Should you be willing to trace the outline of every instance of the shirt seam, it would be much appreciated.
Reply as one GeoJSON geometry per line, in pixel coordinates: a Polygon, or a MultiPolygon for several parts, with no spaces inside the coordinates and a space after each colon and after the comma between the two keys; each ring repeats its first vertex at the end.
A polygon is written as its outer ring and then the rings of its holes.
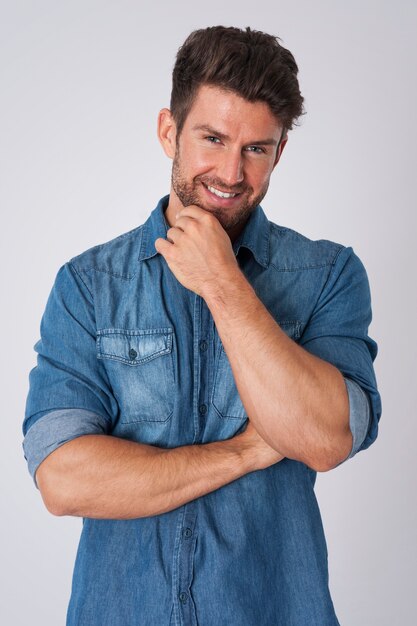
{"type": "Polygon", "coordinates": [[[70,260],[69,265],[74,274],[79,278],[87,290],[91,297],[91,302],[94,307],[94,297],[92,292],[88,286],[78,270],[74,264],[70,260]]]}

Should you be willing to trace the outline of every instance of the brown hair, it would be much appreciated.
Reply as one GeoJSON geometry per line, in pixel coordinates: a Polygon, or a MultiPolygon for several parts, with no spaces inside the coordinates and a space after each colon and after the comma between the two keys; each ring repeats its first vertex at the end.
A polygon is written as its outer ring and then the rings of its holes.
{"type": "Polygon", "coordinates": [[[272,112],[284,127],[284,134],[292,128],[297,119],[303,112],[303,100],[297,78],[298,68],[292,53],[280,45],[277,37],[247,27],[245,30],[233,27],[215,26],[193,31],[188,37],[178,51],[172,77],[173,81],[170,106],[177,128],[177,137],[179,137],[199,87],[205,83],[233,91],[249,101],[263,101],[268,104],[272,112]]]}

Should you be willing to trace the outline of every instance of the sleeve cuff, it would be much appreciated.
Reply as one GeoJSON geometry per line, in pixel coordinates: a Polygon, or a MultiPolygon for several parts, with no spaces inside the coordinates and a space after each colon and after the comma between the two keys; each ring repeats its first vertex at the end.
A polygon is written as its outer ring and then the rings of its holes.
{"type": "Polygon", "coordinates": [[[82,409],[62,409],[48,413],[33,424],[29,429],[23,441],[24,455],[28,463],[28,468],[37,489],[38,487],[35,475],[37,469],[41,462],[53,451],[65,443],[80,436],[90,434],[106,434],[109,429],[109,423],[107,419],[90,411],[82,409]]]}
{"type": "Polygon", "coordinates": [[[353,443],[351,451],[349,455],[345,460],[352,458],[360,449],[366,437],[368,431],[370,418],[370,409],[368,397],[359,384],[352,380],[346,377],[344,378],[347,389],[349,400],[349,424],[353,439],[353,443]]]}

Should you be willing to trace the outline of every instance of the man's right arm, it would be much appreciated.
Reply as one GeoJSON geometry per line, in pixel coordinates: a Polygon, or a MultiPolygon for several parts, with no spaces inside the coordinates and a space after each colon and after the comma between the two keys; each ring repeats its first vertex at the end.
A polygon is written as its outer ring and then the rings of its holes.
{"type": "Polygon", "coordinates": [[[280,461],[280,454],[265,444],[250,423],[244,432],[229,440],[167,449],[115,437],[111,434],[121,412],[103,364],[97,357],[97,313],[91,289],[87,284],[88,274],[71,262],[64,265],[58,273],[41,322],[41,338],[35,347],[38,354],[37,366],[32,370],[23,433],[25,437],[23,445],[30,473],[34,476],[48,510],[58,515],[71,515],[96,518],[121,519],[151,516],[171,510],[220,487],[255,469],[261,469],[260,460],[268,465],[280,461]]]}
{"type": "Polygon", "coordinates": [[[199,444],[166,449],[106,435],[86,435],[78,437],[60,446],[42,461],[36,472],[36,479],[47,509],[55,515],[69,515],[102,519],[127,519],[157,515],[174,509],[192,500],[215,490],[254,470],[262,469],[280,461],[283,457],[269,446],[258,434],[249,421],[246,430],[231,439],[205,444],[199,444]]]}

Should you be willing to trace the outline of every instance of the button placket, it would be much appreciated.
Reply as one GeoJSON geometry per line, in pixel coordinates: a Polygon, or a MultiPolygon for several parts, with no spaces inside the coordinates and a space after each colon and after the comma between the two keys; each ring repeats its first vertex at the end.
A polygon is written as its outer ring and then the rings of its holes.
{"type": "Polygon", "coordinates": [[[196,611],[191,589],[191,582],[194,576],[194,555],[197,538],[195,527],[197,515],[197,501],[191,501],[185,505],[185,511],[181,517],[182,527],[181,538],[179,542],[178,579],[176,584],[178,603],[182,618],[182,623],[192,626],[197,626],[196,611]]]}
{"type": "Polygon", "coordinates": [[[210,345],[209,340],[211,314],[204,300],[199,298],[197,310],[196,323],[195,327],[199,337],[198,342],[198,351],[195,357],[199,359],[198,376],[198,389],[197,408],[200,418],[199,432],[202,433],[205,428],[205,419],[201,419],[206,417],[209,411],[208,401],[208,395],[209,373],[208,369],[209,365],[209,349],[210,345]]]}

